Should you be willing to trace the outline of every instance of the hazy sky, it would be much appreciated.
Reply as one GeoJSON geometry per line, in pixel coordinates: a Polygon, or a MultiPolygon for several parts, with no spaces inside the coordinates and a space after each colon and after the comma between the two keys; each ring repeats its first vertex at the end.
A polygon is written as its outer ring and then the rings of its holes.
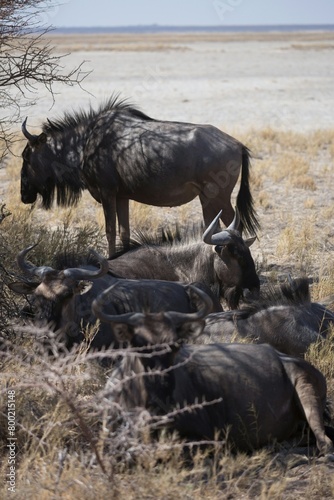
{"type": "Polygon", "coordinates": [[[318,24],[334,24],[334,0],[176,0],[59,0],[59,4],[48,11],[48,23],[57,26],[125,26],[158,24],[163,25],[233,25],[318,24]]]}

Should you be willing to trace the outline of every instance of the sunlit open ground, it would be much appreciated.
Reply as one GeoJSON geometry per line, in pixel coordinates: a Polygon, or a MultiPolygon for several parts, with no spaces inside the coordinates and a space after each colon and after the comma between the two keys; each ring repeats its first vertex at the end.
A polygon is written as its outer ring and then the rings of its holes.
{"type": "MultiPolygon", "coordinates": [[[[208,34],[173,34],[152,35],[52,36],[50,41],[60,53],[72,53],[65,59],[69,68],[85,60],[85,69],[92,70],[83,83],[83,88],[58,88],[55,103],[41,91],[37,106],[29,111],[28,128],[36,134],[43,120],[61,116],[64,111],[98,105],[113,92],[119,92],[153,118],[213,124],[239,139],[253,151],[252,190],[261,226],[258,239],[251,248],[262,279],[285,281],[288,272],[294,277],[306,274],[312,281],[312,298],[318,300],[334,293],[334,64],[334,33],[208,34]]],[[[113,455],[112,444],[104,444],[102,431],[98,431],[96,422],[90,421],[94,432],[98,432],[98,442],[105,465],[117,486],[113,493],[128,498],[237,498],[334,498],[333,466],[313,461],[309,464],[295,455],[256,453],[251,457],[222,455],[213,459],[198,459],[193,470],[180,467],[179,452],[143,452],[138,465],[129,470],[115,467],[113,474],[109,470],[113,455]]],[[[31,389],[30,402],[22,396],[20,416],[25,415],[21,441],[32,435],[44,437],[42,446],[33,445],[22,454],[16,498],[79,498],[93,498],[90,487],[94,484],[95,498],[108,498],[109,480],[94,461],[91,447],[81,428],[70,422],[76,419],[59,395],[46,396],[40,385],[35,392],[31,389]],[[72,438],[77,455],[73,451],[62,466],[59,452],[72,438]],[[64,437],[56,424],[62,422],[64,437]]],[[[15,269],[15,253],[37,236],[19,232],[28,224],[52,229],[66,225],[77,229],[86,223],[103,229],[99,245],[106,252],[102,210],[87,193],[74,210],[55,209],[47,213],[37,207],[32,211],[20,202],[20,159],[12,157],[0,171],[0,199],[13,214],[4,220],[0,228],[6,238],[12,238],[12,268],[15,269]]],[[[200,203],[196,200],[189,205],[172,209],[160,209],[131,203],[131,227],[156,231],[162,225],[178,223],[182,226],[201,219],[200,203]]],[[[313,359],[328,375],[329,392],[333,400],[333,356],[331,352],[325,362],[317,356],[313,359]]],[[[81,379],[77,398],[82,403],[103,382],[100,374],[88,387],[81,379]]],[[[38,377],[32,368],[23,363],[18,372],[23,379],[25,371],[32,377],[38,377]]],[[[14,373],[16,364],[14,359],[5,366],[7,373],[14,373]]],[[[75,387],[69,381],[67,389],[70,395],[75,387]]],[[[87,239],[86,249],[93,244],[87,239]]]]}

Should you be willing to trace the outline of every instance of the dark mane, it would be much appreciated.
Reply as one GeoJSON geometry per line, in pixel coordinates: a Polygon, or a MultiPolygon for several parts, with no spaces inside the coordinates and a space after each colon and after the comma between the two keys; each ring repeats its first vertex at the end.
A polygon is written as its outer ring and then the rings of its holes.
{"type": "Polygon", "coordinates": [[[240,320],[245,319],[253,315],[262,310],[268,309],[274,306],[296,306],[306,304],[310,304],[311,301],[308,278],[297,278],[299,279],[292,280],[288,283],[285,283],[279,286],[268,286],[265,290],[261,290],[261,295],[260,300],[253,303],[249,303],[237,311],[228,311],[224,312],[224,316],[227,320],[231,320],[235,319],[240,320]]]}
{"type": "Polygon", "coordinates": [[[61,132],[75,127],[80,124],[85,124],[89,123],[101,114],[110,111],[126,111],[132,115],[142,119],[151,121],[154,120],[132,105],[127,98],[121,98],[119,94],[113,94],[107,101],[100,105],[98,109],[94,110],[91,106],[88,110],[81,110],[71,113],[65,113],[63,117],[52,121],[49,120],[43,124],[42,129],[44,133],[61,132]]]}
{"type": "MultiPolygon", "coordinates": [[[[287,283],[280,284],[279,286],[272,285],[267,286],[265,289],[261,290],[261,295],[259,303],[262,309],[264,307],[268,308],[277,305],[298,305],[310,303],[311,301],[308,278],[303,277],[292,280],[291,278],[287,283]]],[[[256,304],[254,304],[255,308],[256,304]]]]}
{"type": "Polygon", "coordinates": [[[169,226],[167,227],[161,227],[158,232],[153,233],[145,231],[137,230],[133,232],[133,236],[131,237],[127,247],[120,246],[117,248],[115,254],[108,260],[113,260],[125,254],[130,251],[149,246],[165,247],[169,247],[186,244],[192,242],[197,242],[201,241],[204,228],[204,224],[202,223],[190,225],[181,228],[179,224],[176,223],[174,227],[169,226]]]}
{"type": "Polygon", "coordinates": [[[70,251],[65,251],[57,254],[53,256],[51,265],[54,269],[59,271],[64,270],[70,268],[74,268],[86,266],[93,266],[98,268],[99,264],[95,257],[90,253],[78,253],[70,251]]]}
{"type": "Polygon", "coordinates": [[[85,187],[83,182],[78,175],[76,169],[63,169],[61,180],[58,179],[56,169],[50,169],[50,175],[49,182],[44,184],[41,191],[42,199],[42,207],[47,210],[51,208],[54,200],[56,198],[57,205],[66,207],[71,206],[75,206],[81,198],[82,191],[85,187]]]}

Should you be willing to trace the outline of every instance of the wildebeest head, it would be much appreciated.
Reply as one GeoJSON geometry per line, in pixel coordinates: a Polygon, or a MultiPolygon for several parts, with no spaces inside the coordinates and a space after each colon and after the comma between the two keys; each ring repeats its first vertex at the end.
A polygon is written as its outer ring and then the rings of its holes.
{"type": "Polygon", "coordinates": [[[268,343],[280,352],[299,357],[303,357],[311,345],[324,339],[329,335],[334,323],[334,313],[323,304],[310,301],[311,297],[308,278],[304,277],[293,280],[289,276],[289,283],[284,283],[278,287],[269,285],[261,292],[260,300],[250,302],[237,311],[227,311],[220,313],[215,313],[207,316],[204,335],[210,335],[210,342],[214,342],[215,338],[225,342],[236,341],[243,338],[256,343],[268,343]]]}
{"type": "Polygon", "coordinates": [[[78,314],[82,317],[90,313],[90,309],[74,310],[75,305],[73,298],[77,295],[81,295],[89,291],[93,284],[91,280],[94,280],[103,276],[108,273],[108,265],[106,260],[101,257],[93,249],[91,252],[98,262],[101,268],[69,268],[62,270],[56,270],[51,267],[45,266],[36,266],[26,260],[26,256],[36,245],[32,245],[23,250],[18,254],[17,261],[20,268],[28,277],[28,281],[16,282],[9,284],[10,288],[17,293],[28,295],[33,294],[32,307],[34,322],[41,326],[46,324],[51,325],[55,331],[65,327],[66,325],[66,333],[71,336],[78,335],[79,325],[73,321],[74,316],[78,314]]]}
{"type": "MultiPolygon", "coordinates": [[[[56,127],[55,129],[50,121],[47,129],[44,124],[45,131],[38,135],[32,134],[28,131],[26,125],[27,119],[25,119],[22,125],[22,131],[28,142],[22,153],[23,163],[21,171],[21,201],[26,204],[34,203],[39,193],[42,198],[42,206],[46,209],[50,209],[56,192],[58,205],[66,206],[77,203],[83,188],[83,184],[77,171],[71,167],[71,158],[75,157],[74,152],[63,146],[63,138],[58,137],[56,127]]],[[[74,141],[74,137],[65,137],[65,144],[71,145],[74,141]]]]}
{"type": "Polygon", "coordinates": [[[102,307],[107,306],[119,283],[116,283],[101,293],[98,298],[93,301],[92,308],[93,312],[101,321],[105,322],[112,323],[114,332],[120,341],[128,341],[134,347],[140,347],[157,344],[174,343],[192,336],[200,334],[204,326],[203,318],[212,310],[212,302],[209,296],[204,292],[198,288],[192,285],[185,286],[191,299],[196,305],[196,311],[191,313],[185,313],[174,311],[149,313],[141,312],[130,312],[123,314],[107,314],[102,307]]]}
{"type": "Polygon", "coordinates": [[[35,202],[38,194],[41,194],[44,199],[50,179],[48,177],[49,173],[49,169],[47,164],[48,160],[53,161],[45,156],[45,152],[49,149],[45,146],[47,138],[46,134],[43,131],[40,135],[31,134],[26,128],[27,117],[22,124],[22,131],[28,142],[22,153],[23,163],[21,173],[21,198],[22,202],[27,204],[35,202]]]}
{"type": "Polygon", "coordinates": [[[205,231],[203,235],[203,241],[208,244],[213,245],[215,253],[220,257],[214,261],[214,269],[219,281],[222,285],[224,297],[232,309],[237,307],[240,298],[243,294],[248,297],[256,298],[259,294],[260,282],[255,268],[255,264],[250,252],[249,247],[252,245],[256,238],[243,239],[238,229],[240,224],[240,220],[237,208],[234,219],[231,224],[224,230],[217,232],[219,226],[220,212],[205,231]]]}

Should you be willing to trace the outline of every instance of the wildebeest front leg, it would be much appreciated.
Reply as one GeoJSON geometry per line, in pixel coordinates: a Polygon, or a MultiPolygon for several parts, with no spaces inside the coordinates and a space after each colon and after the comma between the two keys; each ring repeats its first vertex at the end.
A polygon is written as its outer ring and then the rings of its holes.
{"type": "Polygon", "coordinates": [[[129,245],[130,234],[129,219],[129,200],[125,198],[118,198],[117,196],[116,203],[116,207],[120,239],[122,243],[125,248],[129,245]]]}
{"type": "Polygon", "coordinates": [[[106,235],[108,243],[109,253],[109,258],[115,253],[116,245],[116,196],[112,195],[109,198],[101,200],[104,212],[105,220],[105,225],[106,235]]]}

